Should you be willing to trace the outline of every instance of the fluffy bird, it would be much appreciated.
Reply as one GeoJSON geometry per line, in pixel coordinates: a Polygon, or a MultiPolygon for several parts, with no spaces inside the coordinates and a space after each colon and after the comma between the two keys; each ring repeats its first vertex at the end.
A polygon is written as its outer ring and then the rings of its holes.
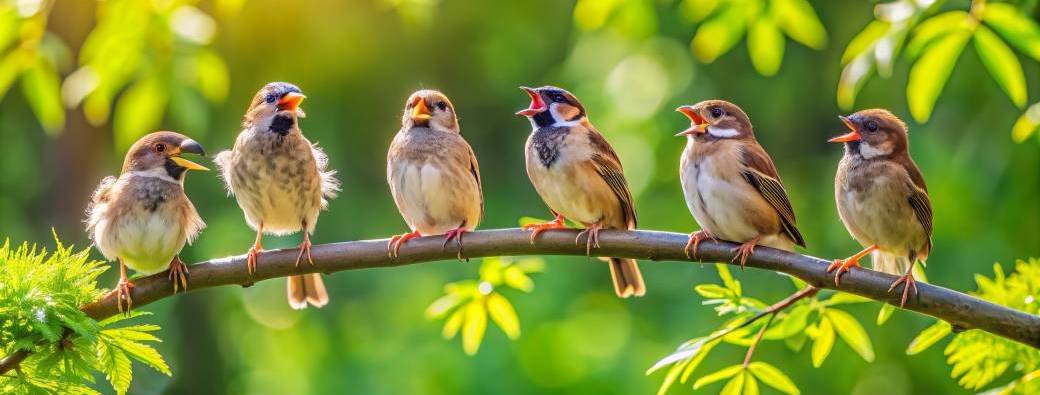
{"type": "Polygon", "coordinates": [[[835,196],[840,217],[850,234],[864,247],[862,251],[846,259],[836,259],[827,271],[835,271],[835,284],[839,283],[840,277],[852,267],[859,267],[858,261],[868,254],[872,255],[874,270],[902,276],[890,286],[890,291],[904,283],[901,306],[905,305],[910,288],[916,292],[916,283],[911,271],[918,260],[925,262],[930,252],[933,214],[924,178],[908,152],[907,128],[904,122],[888,111],[881,109],[868,109],[840,119],[850,131],[828,141],[845,144],[845,153],[839,164],[835,180],[835,196]]]}
{"type": "MultiPolygon", "coordinates": [[[[259,254],[263,249],[261,241],[263,234],[286,235],[300,231],[304,232],[296,265],[306,256],[309,263],[313,264],[309,237],[314,231],[319,214],[339,190],[339,183],[334,177],[335,172],[327,169],[327,157],[322,150],[310,142],[301,132],[298,121],[304,114],[299,105],[305,97],[295,85],[282,82],[274,82],[266,85],[255,95],[244,117],[241,131],[232,150],[219,153],[216,160],[228,189],[244,212],[248,225],[257,231],[256,240],[247,255],[247,271],[255,272],[259,254]]],[[[328,303],[328,295],[319,273],[288,277],[288,298],[291,308],[301,309],[311,305],[321,307],[328,303]]]]}
{"type": "Polygon", "coordinates": [[[741,244],[734,259],[739,259],[742,269],[757,244],[791,251],[795,245],[806,246],[803,237],[797,228],[793,209],[772,159],[755,138],[750,120],[743,110],[734,104],[723,100],[707,100],[692,106],[682,106],[676,110],[690,118],[691,127],[675,135],[687,137],[687,144],[680,161],[680,178],[687,206],[702,229],[691,234],[686,247],[686,256],[696,255],[698,244],[705,239],[723,239],[741,244]]]}
{"type": "MultiPolygon", "coordinates": [[[[578,236],[587,235],[586,245],[587,253],[591,253],[591,248],[598,245],[598,232],[602,229],[636,229],[637,221],[634,203],[619,159],[612,147],[588,120],[585,108],[573,94],[561,88],[547,86],[539,88],[521,87],[531,97],[529,107],[516,113],[528,117],[533,130],[526,143],[526,168],[531,181],[540,196],[553,212],[555,219],[548,223],[524,226],[531,231],[532,242],[542,231],[566,228],[565,217],[580,223],[586,227],[578,236]]],[[[609,265],[616,293],[619,297],[642,296],[647,291],[635,259],[609,258],[609,265]]]]}
{"type": "Polygon", "coordinates": [[[132,306],[131,291],[134,285],[127,277],[127,266],[142,274],[154,274],[168,268],[170,280],[174,283],[174,293],[180,288],[187,289],[188,270],[178,255],[186,243],[190,243],[205,226],[192,203],[185,194],[183,184],[187,170],[209,170],[205,167],[181,157],[182,153],[204,154],[202,145],[178,133],[164,131],[148,134],[137,141],[127,153],[119,177],[110,176],[103,179],[93,195],[87,211],[87,233],[101,253],[109,260],[118,260],[120,265],[120,279],[115,289],[119,311],[129,311],[132,306]]]}
{"type": "Polygon", "coordinates": [[[444,246],[454,239],[458,246],[460,260],[462,256],[462,235],[477,227],[483,215],[484,205],[478,162],[472,148],[462,136],[453,104],[443,93],[433,90],[421,90],[412,94],[406,101],[399,131],[391,143],[387,159],[387,179],[395,204],[411,230],[408,234],[393,236],[387,246],[388,255],[397,256],[402,246],[410,239],[425,235],[445,235],[444,246]]]}

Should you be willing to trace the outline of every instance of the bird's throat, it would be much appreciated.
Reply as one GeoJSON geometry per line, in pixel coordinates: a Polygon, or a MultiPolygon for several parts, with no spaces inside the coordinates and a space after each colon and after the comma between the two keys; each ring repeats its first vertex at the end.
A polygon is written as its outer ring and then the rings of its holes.
{"type": "Polygon", "coordinates": [[[270,131],[277,133],[283,136],[288,135],[294,125],[295,121],[291,116],[279,114],[274,116],[271,122],[270,131]]]}

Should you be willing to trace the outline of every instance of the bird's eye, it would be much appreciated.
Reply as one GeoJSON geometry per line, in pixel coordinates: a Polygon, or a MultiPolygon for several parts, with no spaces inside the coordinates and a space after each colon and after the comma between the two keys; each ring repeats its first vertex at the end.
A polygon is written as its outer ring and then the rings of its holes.
{"type": "Polygon", "coordinates": [[[447,109],[447,105],[445,102],[441,101],[436,103],[436,107],[440,110],[442,111],[446,111],[447,109]]]}
{"type": "Polygon", "coordinates": [[[165,151],[166,149],[166,145],[162,143],[159,143],[155,145],[154,150],[157,152],[161,153],[165,151]]]}
{"type": "Polygon", "coordinates": [[[867,130],[869,130],[871,132],[876,132],[878,129],[878,124],[874,121],[869,121],[866,125],[867,130]]]}
{"type": "Polygon", "coordinates": [[[269,95],[266,95],[265,100],[268,103],[273,103],[277,100],[276,99],[275,95],[271,94],[267,94],[269,95]]]}
{"type": "Polygon", "coordinates": [[[714,118],[718,118],[722,116],[723,116],[724,112],[723,110],[717,107],[714,107],[710,109],[710,115],[714,118]]]}
{"type": "Polygon", "coordinates": [[[553,102],[560,103],[564,103],[566,102],[566,98],[561,94],[556,93],[552,95],[551,99],[553,102]]]}

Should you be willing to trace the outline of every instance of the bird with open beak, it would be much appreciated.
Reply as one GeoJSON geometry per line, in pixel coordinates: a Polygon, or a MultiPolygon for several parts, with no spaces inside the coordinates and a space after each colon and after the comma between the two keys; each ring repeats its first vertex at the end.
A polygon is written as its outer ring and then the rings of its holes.
{"type": "MultiPolygon", "coordinates": [[[[618,156],[602,134],[597,131],[589,121],[584,107],[574,95],[563,89],[551,86],[538,88],[521,87],[531,97],[529,107],[516,113],[528,118],[532,126],[532,132],[526,143],[526,166],[529,177],[539,195],[556,216],[552,222],[525,226],[526,230],[532,230],[531,241],[546,230],[566,228],[565,218],[581,223],[585,228],[575,241],[587,234],[586,247],[588,255],[594,246],[599,247],[598,234],[601,229],[636,229],[637,221],[633,199],[618,156]]],[[[642,296],[647,291],[635,259],[609,258],[609,265],[616,293],[619,297],[642,296]]]]}
{"type": "MultiPolygon", "coordinates": [[[[298,120],[305,115],[299,106],[305,97],[295,85],[283,82],[274,82],[266,85],[255,95],[244,117],[243,127],[232,149],[218,154],[215,161],[221,169],[222,176],[230,193],[234,195],[245,216],[248,225],[257,231],[256,240],[247,255],[247,269],[251,274],[256,270],[259,254],[263,249],[261,242],[263,234],[286,235],[303,230],[303,238],[296,261],[297,267],[305,255],[313,266],[309,236],[314,232],[319,213],[327,207],[327,199],[334,197],[340,186],[334,176],[335,172],[326,169],[328,160],[324,152],[302,135],[298,120]]],[[[296,309],[306,308],[308,303],[319,308],[328,303],[327,292],[319,272],[288,277],[288,298],[290,306],[296,309]]]]}
{"type": "Polygon", "coordinates": [[[771,157],[756,140],[749,118],[744,111],[734,104],[723,100],[707,100],[691,106],[681,106],[676,110],[690,118],[691,127],[675,135],[686,137],[687,144],[680,161],[680,178],[687,206],[702,229],[691,234],[685,250],[688,257],[697,253],[698,244],[705,239],[721,239],[741,244],[734,259],[739,261],[742,268],[757,244],[789,251],[796,245],[805,247],[804,238],[797,228],[794,211],[771,157]]]}
{"type": "Polygon", "coordinates": [[[396,206],[412,232],[392,237],[387,245],[388,255],[397,256],[402,246],[412,238],[428,235],[444,235],[444,246],[454,239],[458,247],[460,260],[463,253],[462,235],[476,228],[483,216],[484,204],[478,163],[473,150],[461,134],[454,106],[444,94],[435,90],[421,90],[412,94],[406,101],[400,129],[391,143],[387,158],[387,179],[396,206]]]}
{"type": "Polygon", "coordinates": [[[187,288],[188,270],[178,255],[186,243],[190,243],[205,226],[192,203],[185,194],[183,184],[187,170],[207,171],[205,167],[181,157],[185,153],[204,155],[202,145],[178,133],[162,131],[146,135],[136,142],[127,152],[120,176],[104,178],[95,192],[87,209],[87,233],[101,253],[109,260],[118,260],[120,264],[120,279],[115,290],[118,310],[128,312],[132,306],[131,292],[134,284],[127,277],[127,266],[142,274],[153,274],[168,269],[170,279],[174,285],[174,291],[187,288]]]}
{"type": "Polygon", "coordinates": [[[852,267],[859,267],[858,261],[868,254],[872,256],[873,268],[879,271],[902,276],[890,286],[890,291],[904,283],[900,307],[905,305],[910,288],[917,289],[912,270],[917,261],[926,261],[932,246],[932,208],[923,176],[908,152],[907,128],[904,122],[885,109],[868,109],[840,119],[850,131],[828,141],[845,144],[845,153],[839,164],[835,180],[835,196],[840,217],[850,234],[864,247],[862,251],[846,259],[836,259],[827,271],[835,271],[835,284],[839,284],[840,277],[852,267]]]}

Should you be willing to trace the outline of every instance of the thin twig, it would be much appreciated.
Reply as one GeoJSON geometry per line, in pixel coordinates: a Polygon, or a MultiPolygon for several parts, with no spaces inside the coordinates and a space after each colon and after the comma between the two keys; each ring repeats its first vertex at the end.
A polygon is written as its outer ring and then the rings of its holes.
{"type": "Polygon", "coordinates": [[[747,369],[757,345],[760,343],[765,332],[770,325],[777,314],[777,312],[774,312],[769,315],[769,318],[759,331],[756,336],[753,342],[749,347],[743,362],[743,367],[747,369]]]}

